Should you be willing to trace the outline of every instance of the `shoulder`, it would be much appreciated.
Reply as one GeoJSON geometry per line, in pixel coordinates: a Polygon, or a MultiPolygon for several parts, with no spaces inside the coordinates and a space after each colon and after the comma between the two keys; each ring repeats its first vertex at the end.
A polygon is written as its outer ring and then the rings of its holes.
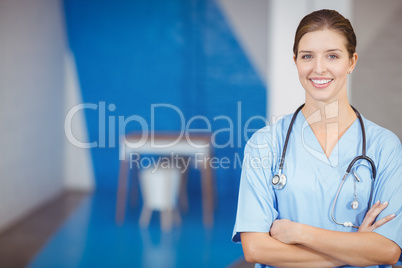
{"type": "Polygon", "coordinates": [[[372,145],[386,149],[389,149],[396,148],[400,147],[401,143],[398,137],[391,131],[385,128],[380,126],[373,122],[363,117],[365,128],[366,135],[367,139],[367,142],[372,145]]]}
{"type": "Polygon", "coordinates": [[[367,150],[373,157],[377,159],[377,163],[378,167],[385,167],[394,162],[401,164],[402,158],[402,150],[401,143],[398,137],[391,131],[376,124],[371,121],[364,118],[365,129],[367,142],[367,150]]]}
{"type": "Polygon", "coordinates": [[[262,149],[272,147],[277,147],[281,142],[281,141],[286,134],[288,128],[293,114],[289,114],[282,117],[272,124],[266,126],[256,131],[247,142],[246,148],[249,147],[256,149],[262,149]]]}

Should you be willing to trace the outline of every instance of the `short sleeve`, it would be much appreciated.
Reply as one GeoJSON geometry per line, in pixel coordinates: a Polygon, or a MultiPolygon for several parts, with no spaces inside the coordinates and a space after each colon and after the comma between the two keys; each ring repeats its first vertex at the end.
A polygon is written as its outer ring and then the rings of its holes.
{"type": "Polygon", "coordinates": [[[377,219],[381,219],[395,212],[396,216],[394,219],[373,231],[384,236],[398,244],[401,249],[402,247],[402,151],[400,140],[395,135],[393,137],[387,140],[380,153],[377,170],[378,174],[374,185],[373,202],[379,200],[382,202],[388,201],[389,203],[388,207],[381,212],[377,218],[377,219]]]}
{"type": "Polygon", "coordinates": [[[247,144],[244,151],[244,157],[241,176],[236,221],[232,237],[232,242],[240,243],[240,232],[269,232],[273,221],[277,218],[278,214],[276,207],[274,190],[270,183],[272,176],[272,168],[274,164],[274,155],[272,151],[272,147],[267,142],[263,140],[264,135],[257,132],[252,137],[247,144]]]}

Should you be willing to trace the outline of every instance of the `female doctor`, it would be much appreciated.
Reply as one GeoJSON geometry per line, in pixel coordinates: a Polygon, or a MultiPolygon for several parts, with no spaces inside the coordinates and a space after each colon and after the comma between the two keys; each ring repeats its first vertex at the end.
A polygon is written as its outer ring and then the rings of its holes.
{"type": "Polygon", "coordinates": [[[394,134],[361,116],[349,103],[347,97],[347,77],[355,68],[358,57],[355,51],[356,38],[350,22],[334,10],[319,10],[304,17],[297,28],[293,51],[300,82],[305,90],[305,105],[294,113],[256,132],[246,145],[240,186],[237,215],[232,241],[241,242],[246,260],[255,263],[257,267],[332,267],[336,266],[389,267],[397,262],[401,253],[402,239],[402,184],[401,143],[394,134]]]}

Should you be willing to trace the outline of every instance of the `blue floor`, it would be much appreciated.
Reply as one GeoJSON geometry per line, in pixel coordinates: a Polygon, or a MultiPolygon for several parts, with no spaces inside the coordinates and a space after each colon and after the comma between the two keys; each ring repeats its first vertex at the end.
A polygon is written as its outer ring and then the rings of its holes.
{"type": "Polygon", "coordinates": [[[115,224],[115,210],[116,198],[115,194],[96,193],[87,197],[63,225],[59,229],[37,255],[28,267],[33,268],[60,267],[198,267],[226,267],[242,256],[241,246],[234,244],[230,241],[235,217],[236,205],[236,197],[219,199],[215,212],[215,222],[213,228],[205,229],[202,222],[202,216],[201,201],[199,196],[189,194],[189,211],[182,214],[182,223],[180,227],[176,227],[169,233],[161,233],[158,213],[154,212],[149,228],[145,230],[139,229],[138,222],[141,205],[127,208],[125,223],[121,226],[115,224]]]}

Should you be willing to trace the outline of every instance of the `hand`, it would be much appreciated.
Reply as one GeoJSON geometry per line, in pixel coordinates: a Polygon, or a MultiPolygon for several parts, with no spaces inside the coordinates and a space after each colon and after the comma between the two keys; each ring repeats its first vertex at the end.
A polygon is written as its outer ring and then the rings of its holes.
{"type": "Polygon", "coordinates": [[[277,240],[287,244],[296,244],[297,242],[297,237],[300,224],[287,219],[281,219],[279,220],[275,220],[272,225],[270,231],[270,235],[277,240]]]}
{"type": "Polygon", "coordinates": [[[392,214],[385,217],[375,222],[374,222],[379,214],[388,206],[388,202],[387,201],[381,204],[378,200],[370,209],[366,214],[364,219],[357,232],[370,232],[395,218],[395,214],[392,214]]]}

